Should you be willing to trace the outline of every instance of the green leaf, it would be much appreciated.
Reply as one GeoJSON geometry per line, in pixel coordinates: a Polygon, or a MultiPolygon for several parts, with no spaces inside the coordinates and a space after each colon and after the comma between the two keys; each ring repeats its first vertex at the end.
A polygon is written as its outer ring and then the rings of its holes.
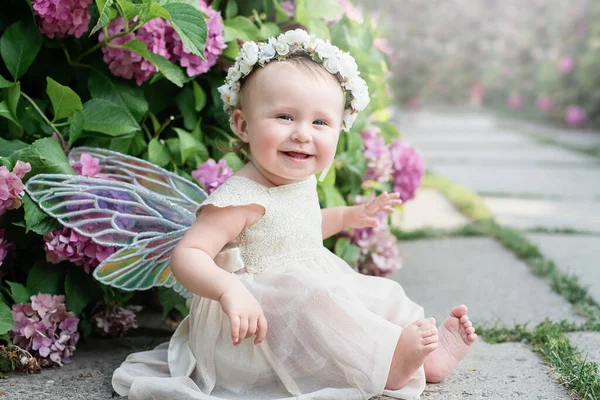
{"type": "Polygon", "coordinates": [[[183,46],[191,52],[204,58],[204,50],[208,32],[206,23],[204,18],[204,14],[193,6],[183,3],[174,3],[166,3],[163,8],[167,10],[171,17],[169,21],[175,30],[179,35],[182,41],[183,46]]]}
{"type": "Polygon", "coordinates": [[[0,117],[2,117],[8,119],[13,122],[13,123],[18,124],[18,122],[9,109],[9,107],[7,101],[4,101],[0,102],[0,117]]]}
{"type": "Polygon", "coordinates": [[[309,18],[306,25],[309,32],[320,38],[324,40],[331,40],[331,34],[328,26],[321,19],[313,18],[309,18]]]}
{"type": "Polygon", "coordinates": [[[337,255],[353,267],[360,256],[360,249],[355,245],[351,244],[350,239],[345,237],[342,237],[336,241],[334,251],[336,255],[337,255]]]}
{"type": "Polygon", "coordinates": [[[298,22],[304,25],[308,25],[308,19],[312,18],[322,20],[333,20],[340,16],[343,11],[338,1],[336,0],[296,0],[296,15],[295,17],[298,22]]]}
{"type": "Polygon", "coordinates": [[[10,331],[14,325],[12,313],[11,309],[4,303],[0,301],[0,335],[3,335],[10,331]]]}
{"type": "Polygon", "coordinates": [[[175,98],[175,102],[183,115],[184,121],[184,127],[188,130],[192,130],[196,124],[198,120],[198,114],[195,110],[195,102],[193,90],[190,86],[187,86],[177,94],[175,98]]]}
{"type": "Polygon", "coordinates": [[[28,19],[19,21],[8,27],[0,40],[0,52],[7,68],[15,80],[19,79],[27,70],[36,57],[41,47],[42,42],[34,25],[32,20],[28,19]]]}
{"type": "Polygon", "coordinates": [[[238,14],[238,8],[237,1],[235,0],[227,0],[227,3],[225,13],[225,19],[230,19],[234,17],[238,14]]]}
{"type": "Polygon", "coordinates": [[[47,79],[47,88],[46,92],[50,99],[54,110],[54,120],[58,120],[70,117],[74,112],[83,110],[83,108],[80,97],[69,87],[61,85],[48,76],[47,79]]]}
{"type": "Polygon", "coordinates": [[[40,235],[44,235],[52,231],[61,227],[61,224],[56,220],[46,214],[30,197],[26,192],[22,197],[23,207],[24,209],[26,228],[28,232],[30,230],[40,235]]]}
{"type": "Polygon", "coordinates": [[[203,143],[202,143],[189,133],[181,129],[177,128],[173,128],[176,132],[180,140],[179,143],[180,150],[182,161],[184,164],[191,156],[196,154],[203,158],[208,156],[208,151],[203,143]]]}
{"type": "Polygon", "coordinates": [[[162,56],[151,52],[152,61],[157,68],[160,73],[162,73],[165,77],[167,79],[179,87],[183,87],[184,83],[185,83],[187,78],[182,69],[177,66],[162,56]]]}
{"type": "Polygon", "coordinates": [[[220,158],[226,160],[227,164],[234,172],[243,167],[245,164],[242,160],[236,153],[230,152],[225,154],[220,158]]]}
{"type": "MultiPolygon", "coordinates": [[[[336,171],[335,160],[334,160],[327,173],[324,180],[323,179],[323,184],[331,185],[335,185],[336,175],[336,171]]],[[[320,173],[319,175],[319,180],[320,178],[320,173]]]]}
{"type": "Polygon", "coordinates": [[[65,272],[64,268],[59,265],[47,264],[44,262],[38,262],[29,272],[26,287],[32,295],[36,295],[40,293],[58,295],[63,293],[65,272]]]}
{"type": "Polygon", "coordinates": [[[4,77],[0,76],[0,88],[6,88],[11,86],[14,85],[14,82],[11,82],[5,79],[4,77]]]}
{"type": "Polygon", "coordinates": [[[331,207],[342,206],[347,205],[342,196],[339,192],[335,186],[318,182],[318,190],[322,195],[321,197],[324,201],[327,208],[331,207]]]}
{"type": "Polygon", "coordinates": [[[111,19],[116,16],[116,10],[110,8],[113,4],[113,0],[95,0],[95,3],[100,15],[95,25],[88,36],[91,36],[101,29],[108,25],[111,19]]]}
{"type": "Polygon", "coordinates": [[[148,49],[145,43],[141,41],[133,39],[122,45],[122,47],[138,54],[153,64],[153,62],[150,51],[148,49]]]}
{"type": "Polygon", "coordinates": [[[44,138],[36,141],[29,146],[16,153],[11,154],[11,159],[15,162],[19,160],[30,163],[32,168],[31,175],[42,173],[65,174],[75,174],[58,141],[52,138],[44,138]]]}
{"type": "Polygon", "coordinates": [[[173,290],[169,288],[162,288],[162,286],[159,290],[159,303],[161,304],[163,313],[162,318],[164,319],[171,310],[174,309],[178,311],[185,317],[189,313],[189,309],[187,308],[185,298],[184,298],[173,290]]]}
{"type": "Polygon", "coordinates": [[[19,283],[14,282],[6,281],[10,288],[10,294],[14,302],[20,304],[25,303],[29,303],[31,295],[25,286],[19,283]]]}
{"type": "Polygon", "coordinates": [[[206,95],[204,91],[200,85],[195,81],[192,81],[193,91],[195,103],[195,112],[199,112],[205,107],[206,103],[206,95]]]}
{"type": "Polygon", "coordinates": [[[28,144],[24,142],[17,140],[7,140],[0,137],[0,157],[8,157],[13,153],[17,151],[21,150],[28,146],[28,144]]]}
{"type": "Polygon", "coordinates": [[[20,88],[20,84],[18,81],[17,83],[7,88],[3,89],[4,94],[8,111],[12,117],[11,121],[15,122],[17,125],[21,126],[18,121],[17,114],[17,110],[20,97],[21,93],[20,88]]]}
{"type": "Polygon", "coordinates": [[[104,99],[91,99],[84,104],[83,114],[84,122],[84,130],[104,133],[110,136],[120,136],[141,129],[139,125],[129,111],[118,104],[104,99]]]}
{"type": "Polygon", "coordinates": [[[273,0],[273,5],[276,12],[275,22],[278,24],[284,22],[286,22],[290,20],[290,18],[286,11],[284,10],[279,1],[280,0],[273,0]]]}
{"type": "Polygon", "coordinates": [[[81,136],[83,129],[84,122],[83,113],[77,110],[72,116],[70,120],[69,133],[69,145],[73,145],[74,142],[81,136]]]}
{"type": "Polygon", "coordinates": [[[149,144],[148,149],[148,153],[149,161],[161,167],[168,165],[171,160],[171,155],[167,148],[156,139],[152,139],[149,144]]]}
{"type": "Polygon", "coordinates": [[[270,22],[265,22],[267,23],[263,23],[259,31],[262,40],[266,40],[270,37],[274,37],[278,36],[281,32],[281,31],[278,25],[274,23],[270,22]]]}
{"type": "Polygon", "coordinates": [[[234,18],[224,21],[224,39],[226,43],[237,39],[244,41],[256,41],[261,39],[261,35],[259,30],[255,24],[246,17],[242,16],[237,16],[234,18]]]}
{"type": "Polygon", "coordinates": [[[239,54],[240,48],[238,43],[237,40],[233,40],[229,42],[228,41],[227,45],[222,54],[222,56],[226,57],[232,60],[235,60],[238,54],[239,54]]]}
{"type": "Polygon", "coordinates": [[[145,97],[143,89],[132,84],[121,81],[117,81],[103,74],[97,73],[93,73],[89,75],[88,85],[88,89],[92,98],[107,100],[116,104],[123,109],[128,111],[138,123],[148,110],[148,102],[145,97]]]}
{"type": "Polygon", "coordinates": [[[68,310],[74,312],[77,317],[91,300],[100,296],[100,292],[92,276],[87,274],[81,267],[70,268],[67,273],[64,287],[66,298],[66,305],[68,310]]]}

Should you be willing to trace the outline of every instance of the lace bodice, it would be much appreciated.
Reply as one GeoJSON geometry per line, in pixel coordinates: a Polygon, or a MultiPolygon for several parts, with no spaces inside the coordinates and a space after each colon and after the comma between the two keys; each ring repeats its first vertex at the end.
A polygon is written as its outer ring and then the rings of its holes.
{"type": "Polygon", "coordinates": [[[250,273],[263,272],[272,267],[291,261],[298,261],[314,256],[315,249],[322,248],[321,213],[316,188],[316,179],[313,175],[305,181],[291,184],[268,188],[248,178],[233,175],[225,182],[200,205],[200,209],[204,206],[210,204],[221,207],[257,204],[265,208],[265,214],[255,223],[241,232],[236,241],[246,270],[250,273]]]}

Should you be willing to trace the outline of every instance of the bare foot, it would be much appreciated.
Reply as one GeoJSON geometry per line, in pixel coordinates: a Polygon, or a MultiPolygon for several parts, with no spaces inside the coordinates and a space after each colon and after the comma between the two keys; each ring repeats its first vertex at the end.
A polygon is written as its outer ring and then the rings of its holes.
{"type": "Polygon", "coordinates": [[[468,352],[472,343],[474,343],[477,337],[475,330],[468,318],[467,314],[468,308],[464,305],[460,305],[453,308],[443,322],[439,329],[439,346],[426,360],[424,364],[425,373],[427,382],[439,382],[443,380],[458,363],[468,352]]]}
{"type": "Polygon", "coordinates": [[[438,336],[434,318],[419,320],[404,328],[398,341],[393,357],[385,389],[394,390],[402,388],[411,378],[417,370],[424,362],[428,355],[432,353],[437,347],[438,343],[438,336]]]}

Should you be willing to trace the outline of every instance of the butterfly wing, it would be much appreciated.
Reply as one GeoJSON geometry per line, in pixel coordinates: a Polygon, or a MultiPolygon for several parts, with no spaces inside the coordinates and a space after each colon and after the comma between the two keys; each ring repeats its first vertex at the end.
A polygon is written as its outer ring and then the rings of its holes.
{"type": "Polygon", "coordinates": [[[122,248],[105,260],[95,269],[93,274],[96,279],[105,284],[129,291],[134,290],[145,290],[155,286],[161,286],[173,288],[178,293],[185,297],[191,297],[192,294],[177,281],[170,268],[170,256],[175,246],[184,234],[185,229],[166,234],[156,238],[141,240],[133,245],[122,248]]]}
{"type": "Polygon", "coordinates": [[[198,206],[207,196],[206,192],[192,182],[144,160],[105,149],[85,147],[79,147],[71,150],[68,157],[71,164],[80,163],[81,156],[85,153],[99,159],[103,168],[101,173],[111,179],[130,184],[134,186],[144,188],[163,197],[193,213],[197,210],[198,206]]]}

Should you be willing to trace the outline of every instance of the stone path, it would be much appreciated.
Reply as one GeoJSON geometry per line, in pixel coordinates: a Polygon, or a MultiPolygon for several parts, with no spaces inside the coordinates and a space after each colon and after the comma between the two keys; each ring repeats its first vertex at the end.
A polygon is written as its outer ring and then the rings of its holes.
{"type": "MultiPolygon", "coordinates": [[[[533,124],[519,125],[501,123],[486,115],[420,113],[397,116],[403,138],[424,154],[428,168],[435,173],[478,192],[498,223],[520,229],[543,228],[551,229],[564,228],[595,233],[591,235],[524,233],[563,272],[576,276],[595,301],[600,302],[600,159],[574,151],[573,147],[600,146],[600,133],[567,132],[533,124]],[[535,137],[552,138],[555,144],[541,143],[535,137]],[[566,143],[571,147],[562,147],[555,143],[566,143]]],[[[469,304],[472,321],[483,323],[495,322],[508,327],[524,322],[537,323],[544,319],[584,321],[563,298],[552,291],[547,282],[532,275],[527,266],[502,246],[488,237],[428,239],[401,242],[400,247],[404,259],[403,268],[392,277],[402,284],[409,296],[426,308],[426,314],[441,319],[453,304],[469,304]]],[[[476,343],[468,356],[444,383],[427,386],[423,398],[439,399],[490,398],[562,399],[571,397],[552,377],[548,369],[528,347],[519,343],[490,344],[476,343]]],[[[423,224],[434,229],[444,229],[466,223],[455,216],[457,212],[440,194],[425,188],[407,206],[407,217],[394,219],[395,225],[406,231],[419,229],[423,224]]],[[[577,332],[567,336],[589,361],[600,362],[600,332],[577,332]]]]}

